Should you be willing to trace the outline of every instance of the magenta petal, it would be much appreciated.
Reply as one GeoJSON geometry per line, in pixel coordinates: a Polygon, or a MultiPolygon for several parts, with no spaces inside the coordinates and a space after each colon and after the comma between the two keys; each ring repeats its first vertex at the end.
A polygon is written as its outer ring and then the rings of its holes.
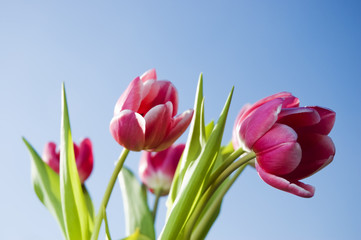
{"type": "Polygon", "coordinates": [[[114,109],[114,115],[115,115],[122,111],[126,109],[131,110],[136,112],[138,109],[140,105],[143,95],[142,97],[143,91],[143,84],[139,77],[137,77],[131,82],[125,91],[120,97],[117,102],[114,109]]]}
{"type": "Polygon", "coordinates": [[[130,150],[139,151],[143,149],[145,140],[145,121],[143,117],[139,114],[130,110],[122,110],[119,114],[115,115],[111,121],[110,126],[110,131],[114,139],[121,145],[130,150]]]}
{"type": "MultiPolygon", "coordinates": [[[[160,165],[158,165],[158,169],[172,178],[173,178],[175,172],[178,165],[179,160],[184,150],[185,146],[185,144],[180,144],[176,145],[173,145],[165,150],[163,151],[166,151],[166,156],[162,164],[160,165]]],[[[161,153],[162,152],[158,152],[157,154],[161,153]]]]}
{"type": "Polygon", "coordinates": [[[301,197],[308,198],[313,197],[315,190],[316,189],[312,186],[298,181],[292,182],[291,182],[286,179],[269,173],[265,171],[256,163],[256,168],[258,173],[262,180],[273,187],[296,195],[301,197]]]}
{"type": "Polygon", "coordinates": [[[253,149],[256,153],[257,159],[258,164],[266,171],[273,174],[280,175],[287,174],[293,171],[300,164],[302,153],[300,145],[296,142],[297,138],[297,134],[294,130],[287,126],[282,124],[276,124],[264,135],[254,144],[253,149]]]}
{"type": "Polygon", "coordinates": [[[320,170],[327,165],[332,161],[335,154],[335,147],[331,138],[327,136],[314,133],[306,133],[302,134],[299,134],[298,142],[300,143],[302,150],[302,157],[300,165],[292,172],[285,177],[289,179],[293,179],[298,180],[305,178],[315,173],[320,170]]]}
{"type": "Polygon", "coordinates": [[[80,179],[82,183],[89,177],[92,171],[93,167],[93,159],[92,144],[89,138],[86,138],[80,143],[79,148],[79,152],[76,161],[77,166],[80,179]]]}
{"type": "Polygon", "coordinates": [[[176,115],[178,110],[178,95],[177,91],[175,87],[171,82],[167,81],[156,81],[154,84],[159,90],[157,94],[156,98],[153,99],[151,103],[148,103],[152,106],[155,106],[160,104],[164,104],[169,101],[172,103],[173,107],[172,117],[176,115]]]}
{"type": "Polygon", "coordinates": [[[283,99],[282,106],[284,108],[298,107],[299,105],[299,99],[293,96],[291,93],[287,92],[279,92],[281,93],[277,93],[262,99],[258,101],[254,104],[252,106],[253,109],[258,107],[262,105],[275,99],[279,98],[283,99]]]}
{"type": "Polygon", "coordinates": [[[288,108],[282,109],[278,117],[278,123],[282,123],[287,125],[293,128],[299,128],[301,127],[314,125],[320,122],[321,118],[317,111],[311,108],[301,107],[297,108],[288,108]]]}
{"type": "Polygon", "coordinates": [[[251,106],[250,104],[245,104],[237,116],[235,122],[232,132],[232,142],[234,149],[237,149],[241,147],[242,143],[239,135],[240,127],[242,122],[245,117],[245,114],[251,106]]]}
{"type": "Polygon", "coordinates": [[[144,116],[151,108],[155,106],[153,103],[154,99],[158,96],[160,87],[159,86],[155,80],[148,80],[143,84],[144,88],[144,92],[142,102],[141,100],[140,106],[137,112],[142,115],[144,116]]]}
{"type": "Polygon", "coordinates": [[[185,146],[183,143],[178,145],[174,145],[162,151],[158,152],[148,152],[144,151],[141,157],[139,168],[139,175],[143,183],[153,192],[160,190],[162,195],[166,195],[169,191],[170,186],[179,161],[185,146]]]}
{"type": "Polygon", "coordinates": [[[281,92],[276,94],[275,94],[262,99],[251,105],[247,104],[242,108],[238,118],[237,122],[241,122],[259,107],[267,103],[276,99],[282,99],[282,107],[285,108],[294,107],[298,107],[299,103],[299,100],[290,93],[286,92],[281,92]]]}
{"type": "Polygon", "coordinates": [[[309,107],[307,108],[311,108],[317,111],[321,118],[320,122],[319,123],[309,127],[308,127],[304,129],[310,132],[313,132],[325,135],[329,134],[333,127],[335,122],[336,113],[333,111],[329,109],[315,106],[316,107],[309,107]]]}
{"type": "Polygon", "coordinates": [[[163,139],[162,144],[157,147],[154,151],[159,151],[163,150],[167,148],[174,143],[175,140],[181,136],[188,127],[192,119],[193,114],[193,110],[189,109],[176,117],[172,120],[171,125],[165,138],[163,139]]]}
{"type": "Polygon", "coordinates": [[[151,163],[152,155],[155,153],[144,151],[143,151],[140,159],[139,166],[139,175],[142,180],[143,181],[147,181],[145,180],[155,174],[156,170],[153,166],[152,161],[151,163]]]}
{"type": "Polygon", "coordinates": [[[280,112],[282,105],[283,100],[279,98],[265,103],[259,107],[248,116],[242,123],[240,127],[240,137],[241,139],[250,150],[256,141],[262,136],[273,126],[276,121],[278,117],[278,113],[280,112]]]}
{"type": "Polygon", "coordinates": [[[56,151],[56,145],[54,142],[50,142],[45,145],[42,157],[43,161],[49,165],[56,173],[59,173],[59,159],[60,157],[59,152],[56,151]]]}
{"type": "Polygon", "coordinates": [[[145,72],[140,78],[143,82],[146,82],[148,80],[157,80],[156,70],[154,68],[152,69],[151,69],[145,72]]]}
{"type": "Polygon", "coordinates": [[[164,138],[166,134],[171,121],[171,116],[173,108],[171,102],[168,102],[165,104],[158,105],[149,110],[145,116],[144,115],[145,123],[145,149],[150,150],[155,148],[161,143],[164,138]]]}

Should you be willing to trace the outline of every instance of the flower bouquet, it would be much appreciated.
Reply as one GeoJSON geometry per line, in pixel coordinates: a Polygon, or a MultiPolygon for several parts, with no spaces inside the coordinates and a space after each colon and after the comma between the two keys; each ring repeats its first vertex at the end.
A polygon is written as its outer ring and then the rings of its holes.
{"type": "Polygon", "coordinates": [[[41,157],[27,140],[23,139],[30,153],[32,161],[32,180],[35,191],[39,199],[57,220],[65,239],[98,239],[100,230],[103,223],[106,239],[112,239],[107,218],[107,205],[117,179],[119,180],[123,197],[126,222],[124,239],[150,240],[155,239],[167,240],[172,239],[204,239],[220,213],[222,201],[232,185],[247,166],[253,167],[264,182],[275,188],[306,198],[313,197],[316,188],[300,181],[320,170],[331,162],[335,154],[335,146],[328,135],[332,129],[335,121],[335,112],[329,109],[315,106],[307,107],[300,107],[298,98],[287,92],[278,93],[243,107],[235,121],[232,134],[229,144],[222,145],[222,139],[233,92],[233,88],[228,97],[217,121],[205,124],[204,113],[203,80],[202,74],[199,79],[195,99],[194,110],[188,110],[178,115],[178,92],[171,82],[157,80],[156,71],[152,69],[132,81],[116,103],[110,125],[110,134],[123,148],[96,213],[85,182],[93,168],[92,140],[86,138],[77,145],[72,139],[67,102],[64,84],[62,88],[62,111],[60,149],[52,141],[46,145],[41,157]],[[161,196],[167,196],[167,211],[165,223],[159,236],[155,235],[154,223],[158,206],[158,201],[161,196]],[[129,151],[142,151],[139,167],[140,182],[131,170],[123,166],[129,151]],[[185,131],[190,126],[187,142],[183,144],[174,143],[185,131]],[[148,191],[155,195],[154,207],[149,207],[147,197],[148,191]]]}

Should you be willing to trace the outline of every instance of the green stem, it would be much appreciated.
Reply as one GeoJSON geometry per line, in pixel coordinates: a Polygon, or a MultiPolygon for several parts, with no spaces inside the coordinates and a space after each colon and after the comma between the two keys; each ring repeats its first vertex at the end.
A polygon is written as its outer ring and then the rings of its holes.
{"type": "Polygon", "coordinates": [[[152,214],[153,220],[153,224],[155,221],[156,215],[159,202],[159,200],[161,196],[161,190],[157,190],[156,192],[155,190],[155,201],[153,207],[152,214]]]}
{"type": "Polygon", "coordinates": [[[197,204],[197,205],[186,224],[184,231],[185,235],[184,233],[185,238],[183,239],[190,239],[190,238],[193,228],[195,225],[204,208],[206,207],[207,203],[209,200],[213,195],[221,184],[223,183],[226,178],[230,176],[233,172],[241,167],[245,167],[247,162],[255,158],[255,152],[251,152],[246,155],[237,161],[233,163],[221,173],[211,185],[207,188],[205,192],[202,196],[197,204]]]}
{"type": "Polygon", "coordinates": [[[107,240],[112,240],[110,233],[108,222],[107,216],[105,208],[103,210],[103,217],[105,225],[105,230],[107,238],[107,240]]]}
{"type": "Polygon", "coordinates": [[[226,184],[227,184],[227,186],[221,189],[222,190],[213,197],[215,197],[214,201],[211,202],[212,205],[203,216],[201,220],[200,220],[192,231],[191,240],[202,239],[202,230],[207,228],[210,226],[207,226],[211,220],[214,214],[218,207],[220,207],[221,203],[222,202],[225,195],[228,191],[235,181],[243,171],[247,165],[248,164],[243,164],[235,173],[226,184]]]}
{"type": "Polygon", "coordinates": [[[97,215],[95,220],[94,229],[91,238],[93,240],[97,240],[98,238],[99,232],[104,216],[104,211],[108,203],[111,194],[118,176],[118,175],[122,168],[125,160],[129,152],[129,150],[125,148],[124,148],[121,154],[120,155],[113,172],[105,192],[97,215]]]}
{"type": "MultiPolygon", "coordinates": [[[[206,189],[215,181],[222,172],[226,169],[240,156],[246,152],[241,148],[240,148],[234,152],[230,155],[223,161],[222,165],[217,168],[211,175],[209,179],[205,188],[206,189]]],[[[247,154],[246,156],[248,156],[247,154]]]]}

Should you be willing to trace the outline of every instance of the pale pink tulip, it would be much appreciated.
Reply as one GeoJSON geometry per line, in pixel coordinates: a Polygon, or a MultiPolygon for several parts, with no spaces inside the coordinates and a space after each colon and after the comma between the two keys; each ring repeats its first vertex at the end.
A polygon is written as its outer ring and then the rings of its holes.
{"type": "Polygon", "coordinates": [[[176,89],[172,83],[168,81],[157,81],[155,69],[152,69],[143,74],[141,77],[136,77],[130,84],[124,93],[120,97],[115,106],[114,112],[114,116],[110,124],[110,131],[115,140],[121,145],[130,150],[137,151],[143,150],[154,151],[160,151],[167,148],[186,130],[192,119],[193,110],[188,110],[176,117],[178,106],[178,94],[176,89]]]}
{"type": "Polygon", "coordinates": [[[162,196],[168,194],[173,178],[175,172],[179,161],[185,147],[184,143],[177,145],[173,145],[165,150],[158,152],[150,152],[144,151],[142,154],[139,167],[139,173],[141,181],[145,184],[150,191],[154,193],[159,192],[162,196]]]}
{"type": "MultiPolygon", "coordinates": [[[[89,138],[85,138],[80,142],[79,146],[74,143],[74,151],[76,162],[77,167],[81,183],[83,183],[90,175],[92,171],[93,167],[93,161],[92,144],[89,138]]],[[[43,153],[43,159],[53,170],[59,174],[60,152],[57,148],[56,144],[53,142],[48,142],[45,146],[43,153]]]]}
{"type": "Polygon", "coordinates": [[[315,173],[323,168],[331,162],[335,154],[335,147],[332,140],[328,135],[334,125],[335,119],[335,112],[329,109],[318,107],[299,107],[299,99],[286,92],[282,92],[271,96],[261,100],[252,105],[245,105],[237,117],[233,131],[233,144],[235,149],[242,147],[247,150],[253,150],[256,154],[256,168],[261,178],[270,185],[278,189],[303,197],[313,197],[315,189],[312,185],[305,184],[299,181],[315,173]]]}

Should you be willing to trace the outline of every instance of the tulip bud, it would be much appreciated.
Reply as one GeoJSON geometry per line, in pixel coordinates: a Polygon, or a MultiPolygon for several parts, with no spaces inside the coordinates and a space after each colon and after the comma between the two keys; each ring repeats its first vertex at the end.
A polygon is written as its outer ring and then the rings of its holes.
{"type": "Polygon", "coordinates": [[[320,170],[331,162],[335,154],[335,147],[331,138],[327,136],[332,129],[335,121],[335,112],[329,109],[318,107],[299,107],[299,100],[290,93],[283,92],[268,97],[259,101],[252,105],[248,105],[243,108],[239,114],[236,120],[233,131],[233,144],[235,149],[242,147],[247,150],[253,150],[256,154],[256,168],[261,178],[270,185],[278,189],[303,197],[312,197],[315,190],[313,186],[305,184],[299,181],[315,173],[320,170]]]}
{"type": "Polygon", "coordinates": [[[157,81],[156,73],[153,69],[148,71],[141,76],[134,79],[130,84],[126,90],[120,97],[115,106],[114,112],[114,116],[111,121],[110,126],[110,131],[114,139],[121,145],[129,150],[138,151],[142,150],[155,151],[160,151],[169,147],[186,129],[190,123],[193,114],[193,110],[188,110],[176,117],[178,106],[178,95],[177,91],[172,83],[168,81],[157,81]]]}
{"type": "Polygon", "coordinates": [[[150,152],[144,151],[142,154],[139,167],[139,173],[141,180],[147,187],[151,192],[155,193],[157,192],[161,195],[167,195],[169,192],[173,178],[175,172],[179,161],[185,147],[184,143],[177,145],[173,145],[165,150],[158,152],[150,152]]]}
{"type": "MultiPolygon", "coordinates": [[[[93,168],[93,161],[92,144],[89,138],[85,138],[85,139],[81,141],[79,146],[74,143],[74,153],[77,167],[81,183],[84,183],[86,179],[90,176],[93,168]]],[[[61,151],[56,149],[57,147],[54,142],[48,142],[45,146],[43,153],[43,161],[47,163],[53,170],[59,174],[60,152],[61,151]]]]}

